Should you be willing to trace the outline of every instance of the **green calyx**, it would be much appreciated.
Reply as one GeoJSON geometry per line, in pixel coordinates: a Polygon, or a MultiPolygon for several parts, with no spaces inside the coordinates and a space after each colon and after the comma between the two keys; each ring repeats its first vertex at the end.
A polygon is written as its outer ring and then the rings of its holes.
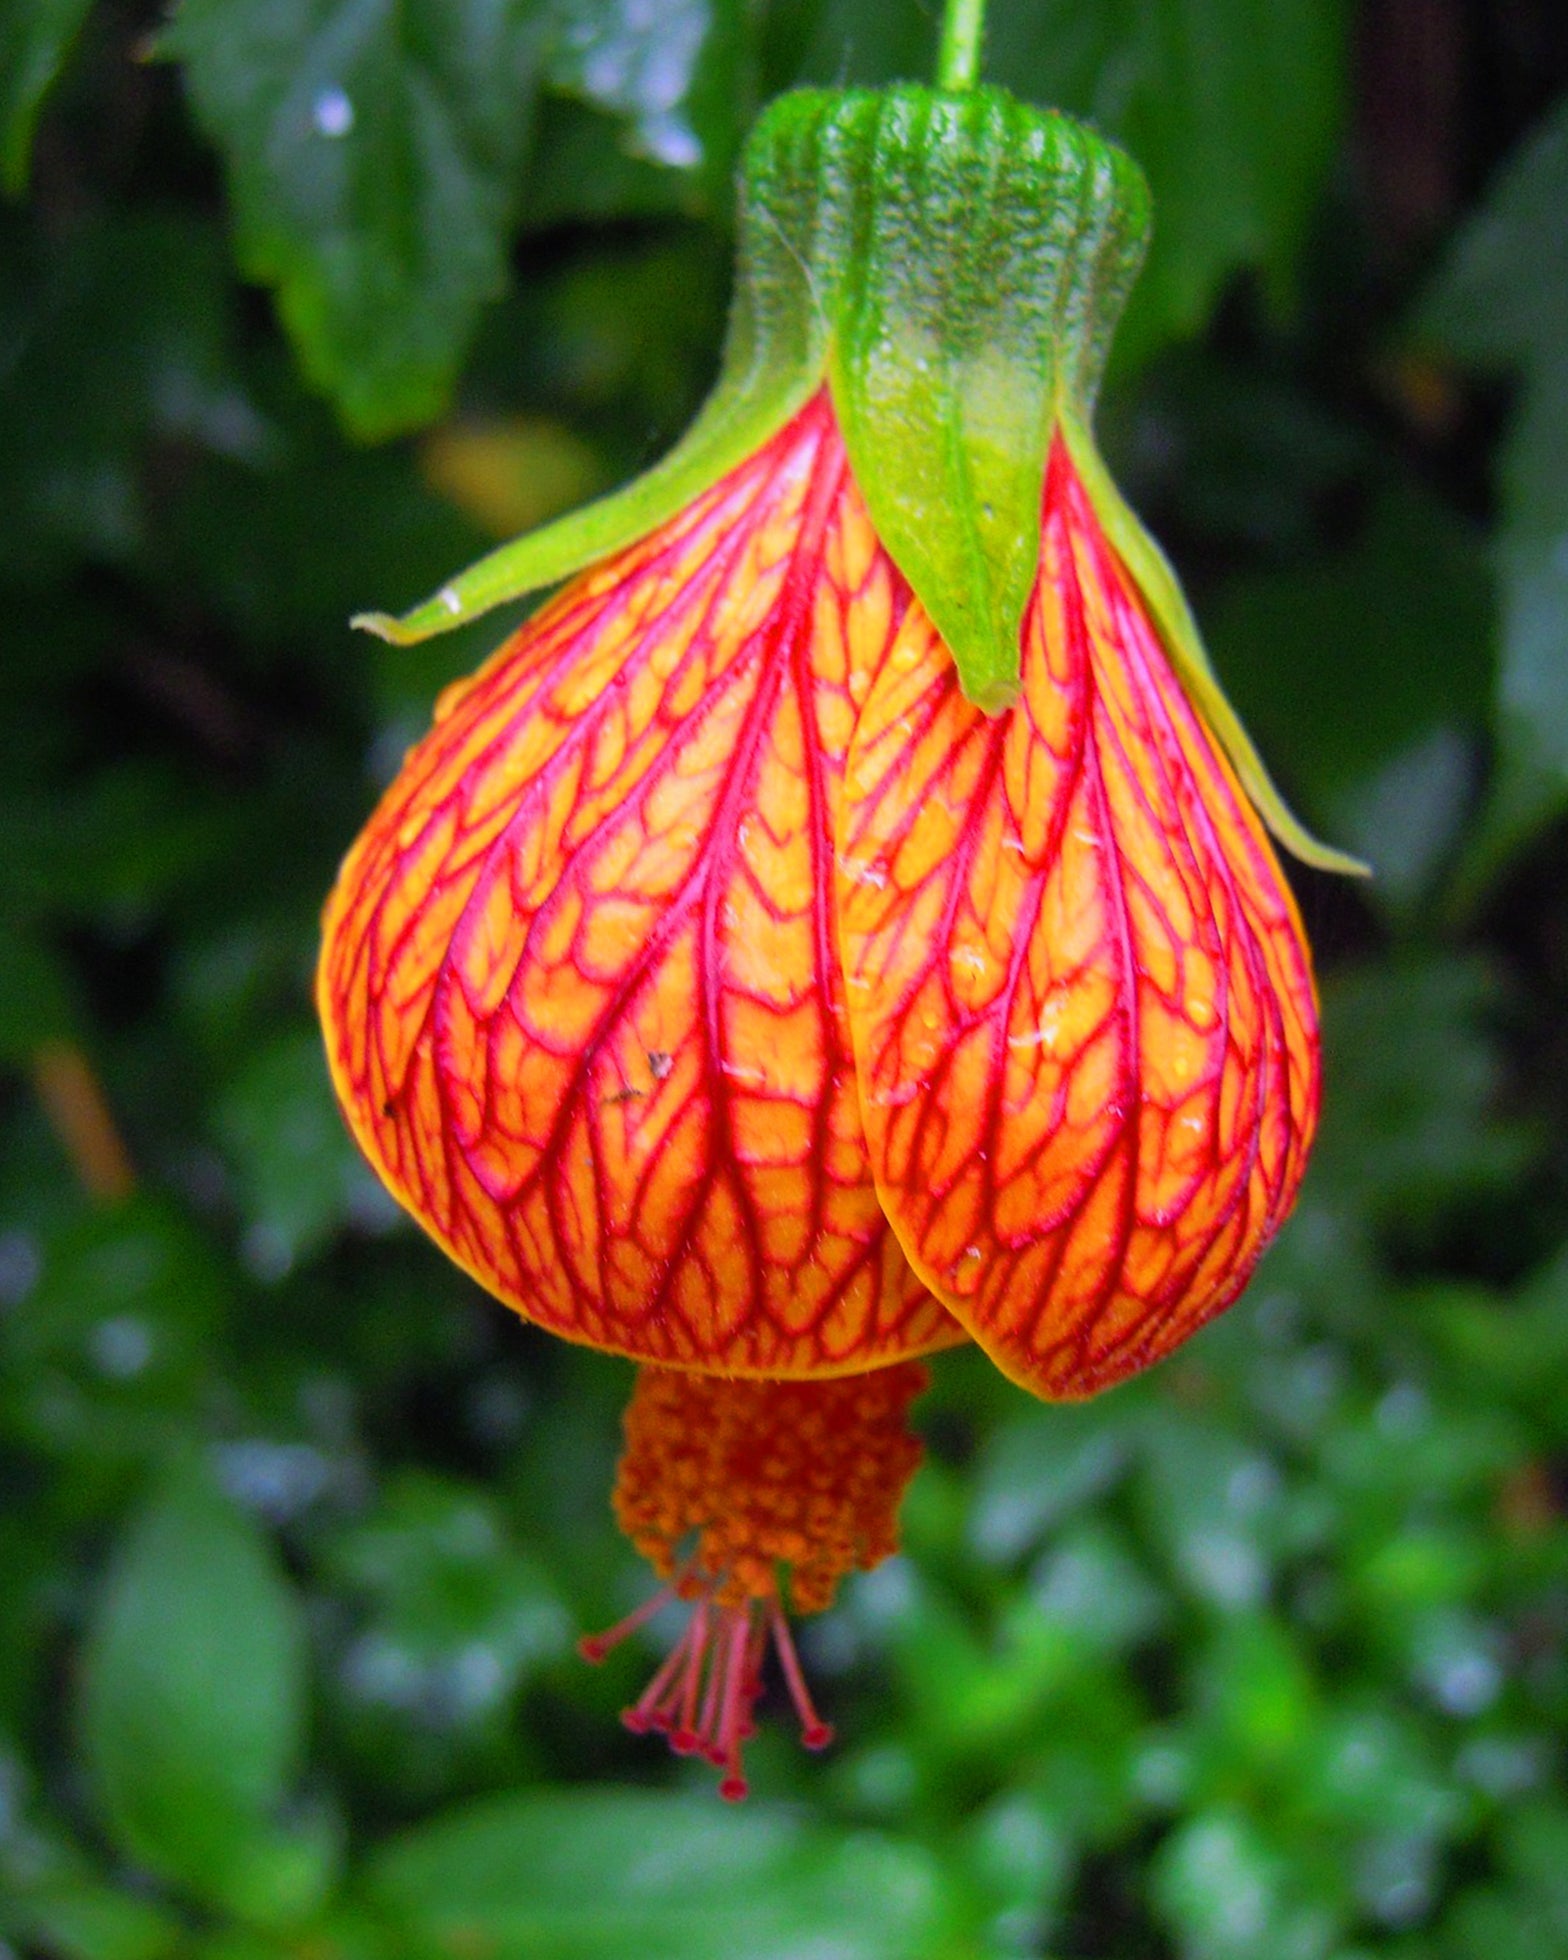
{"type": "Polygon", "coordinates": [[[825,382],[830,385],[856,479],[882,539],[950,644],[967,694],[990,712],[1004,708],[1018,691],[1019,627],[1036,566],[1045,459],[1054,420],[1086,424],[1111,334],[1145,248],[1149,197],[1132,161],[1081,125],[988,88],[948,93],[912,86],[883,91],[801,91],[775,100],[751,134],[739,181],[737,283],[720,382],[696,421],[669,456],[629,486],[496,550],[401,620],[372,613],[355,622],[401,644],[413,643],[562,578],[644,536],[780,429],[825,382]]]}
{"type": "Polygon", "coordinates": [[[1018,695],[1021,622],[1037,568],[1043,486],[1052,428],[1064,422],[1087,427],[1111,335],[1144,254],[1150,205],[1142,174],[1126,156],[1068,117],[1027,107],[992,89],[945,94],[912,89],[842,100],[825,114],[803,102],[798,133],[781,126],[777,147],[817,153],[817,176],[845,185],[828,357],[831,388],[855,476],[879,535],[947,641],[967,697],[989,712],[1003,711],[1018,695]]]}
{"type": "Polygon", "coordinates": [[[853,473],[879,536],[949,646],[965,696],[988,713],[1004,712],[1018,696],[1022,619],[1038,567],[1045,468],[1054,431],[1068,440],[1123,561],[1139,584],[1173,660],[1279,841],[1308,861],[1340,870],[1361,868],[1313,841],[1285,808],[1212,674],[1174,575],[1109,480],[1090,437],[1091,413],[1114,329],[1143,257],[1150,220],[1143,174],[1127,156],[1072,118],[1024,105],[992,87],[952,92],[904,85],[884,91],[800,91],[774,100],[751,133],[739,181],[737,278],[720,381],[691,428],[665,459],[628,486],[499,548],[401,619],[363,614],[355,623],[399,644],[414,643],[563,578],[649,534],[770,438],[824,385],[829,387],[853,473]]]}

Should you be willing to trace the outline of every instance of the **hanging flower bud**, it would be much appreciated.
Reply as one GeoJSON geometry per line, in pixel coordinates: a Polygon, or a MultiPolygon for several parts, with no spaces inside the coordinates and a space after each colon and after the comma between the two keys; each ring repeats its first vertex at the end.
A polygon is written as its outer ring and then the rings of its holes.
{"type": "Polygon", "coordinates": [[[901,1429],[922,1356],[970,1336],[1025,1388],[1052,1399],[1093,1394],[1162,1356],[1235,1297],[1295,1198],[1316,1120],[1319,1052],[1307,946],[1263,823],[1310,862],[1353,869],[1294,825],[1217,686],[1173,577],[1099,463],[1088,422],[1109,336],[1142,254],[1147,200],[1136,166],[1082,127],[985,89],[959,97],[912,89],[783,97],[754,133],[741,183],[741,269],[724,378],[687,439],[638,484],[495,554],[384,634],[414,640],[524,590],[579,574],[471,680],[451,690],[349,856],[327,908],[318,993],[334,1081],[351,1129],[390,1189],[458,1263],[532,1321],[643,1363],[616,1501],[624,1526],[694,1613],[688,1636],[632,1717],[721,1762],[730,1793],[771,1645],[812,1739],[820,1736],[780,1607],[820,1608],[842,1572],[885,1556],[916,1450],[901,1429]]]}

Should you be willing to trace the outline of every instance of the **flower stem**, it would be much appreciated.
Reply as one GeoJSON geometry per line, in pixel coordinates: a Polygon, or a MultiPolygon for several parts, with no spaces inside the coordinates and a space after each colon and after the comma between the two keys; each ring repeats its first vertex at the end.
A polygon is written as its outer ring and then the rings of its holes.
{"type": "Polygon", "coordinates": [[[937,86],[942,90],[959,91],[972,87],[978,76],[986,0],[946,0],[943,18],[937,65],[937,86]]]}

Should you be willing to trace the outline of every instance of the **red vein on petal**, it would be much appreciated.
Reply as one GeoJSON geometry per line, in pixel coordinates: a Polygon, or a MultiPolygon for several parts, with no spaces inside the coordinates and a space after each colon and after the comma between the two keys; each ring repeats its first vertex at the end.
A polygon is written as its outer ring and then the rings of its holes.
{"type": "Polygon", "coordinates": [[[1041,581],[1026,619],[1023,698],[987,751],[1006,757],[1004,772],[966,766],[966,746],[978,738],[938,644],[905,636],[918,676],[899,675],[895,650],[868,704],[847,764],[843,854],[890,867],[885,888],[841,877],[839,893],[857,1064],[879,1193],[916,1268],[1006,1370],[1045,1394],[1089,1393],[1159,1355],[1235,1295],[1293,1196],[1311,1129],[1313,1095],[1292,1095],[1287,1077],[1315,1072],[1310,983],[1291,900],[1251,812],[1185,701],[1059,443],[1047,473],[1041,581]]]}
{"type": "Polygon", "coordinates": [[[865,1160],[824,868],[852,705],[833,637],[895,619],[896,580],[850,487],[826,402],[822,401],[651,542],[576,582],[441,709],[349,859],[328,909],[320,991],[336,1082],[356,1133],[405,1204],[481,1282],[556,1330],[657,1361],[702,1359],[738,1373],[834,1373],[948,1344],[963,1335],[916,1281],[878,1211],[865,1160]],[[843,616],[824,640],[824,599],[843,616]]]}

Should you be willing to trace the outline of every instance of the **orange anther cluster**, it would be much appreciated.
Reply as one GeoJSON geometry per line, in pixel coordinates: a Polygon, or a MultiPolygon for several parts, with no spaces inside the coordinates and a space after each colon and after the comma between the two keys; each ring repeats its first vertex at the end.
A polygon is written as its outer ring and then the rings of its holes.
{"type": "Polygon", "coordinates": [[[778,1597],[778,1569],[789,1567],[789,1604],[795,1612],[817,1612],[831,1604],[840,1578],[854,1569],[870,1569],[897,1549],[896,1509],[921,1457],[921,1445],[906,1428],[906,1412],[929,1378],[922,1364],[902,1363],[866,1374],[812,1381],[729,1380],[658,1368],[642,1368],[624,1420],[626,1443],[613,1500],[622,1529],[663,1578],[683,1575],[678,1589],[688,1598],[706,1595],[722,1607],[778,1597]]]}
{"type": "Polygon", "coordinates": [[[617,1625],[578,1643],[585,1658],[597,1663],[674,1598],[693,1603],[688,1625],[638,1701],[622,1717],[633,1733],[663,1733],[677,1755],[702,1756],[721,1771],[720,1793],[732,1801],[746,1795],[742,1746],[755,1732],[754,1713],[770,1651],[776,1659],[809,1749],[825,1748],[833,1734],[812,1703],[781,1600],[780,1567],[787,1568],[789,1604],[800,1613],[826,1609],[846,1572],[873,1567],[897,1549],[897,1508],[922,1452],[905,1424],[909,1405],[928,1383],[927,1369],[909,1361],[860,1375],[822,1380],[727,1379],[653,1367],[643,1367],[624,1419],[626,1441],[613,1500],[622,1529],[668,1584],[617,1625]]]}

